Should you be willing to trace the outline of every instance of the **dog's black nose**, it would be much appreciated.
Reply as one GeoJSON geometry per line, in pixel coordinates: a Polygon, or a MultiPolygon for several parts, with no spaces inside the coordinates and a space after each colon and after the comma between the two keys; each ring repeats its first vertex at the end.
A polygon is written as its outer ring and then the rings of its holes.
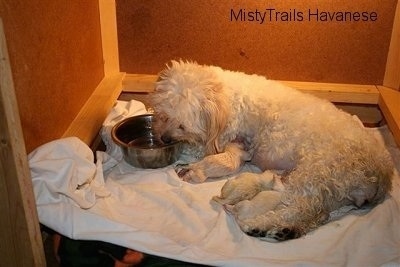
{"type": "Polygon", "coordinates": [[[172,140],[170,136],[168,135],[162,135],[161,138],[162,142],[168,144],[166,143],[171,143],[172,140]]]}

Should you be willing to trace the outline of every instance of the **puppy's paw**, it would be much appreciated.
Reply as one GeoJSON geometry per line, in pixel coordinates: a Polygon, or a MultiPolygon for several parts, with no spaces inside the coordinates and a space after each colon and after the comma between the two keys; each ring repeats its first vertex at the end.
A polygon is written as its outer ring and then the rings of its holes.
{"type": "Polygon", "coordinates": [[[223,208],[228,214],[235,215],[234,205],[227,204],[223,204],[223,208]]]}
{"type": "Polygon", "coordinates": [[[223,205],[227,204],[226,199],[220,196],[213,196],[212,199],[214,201],[222,205],[223,205]]]}
{"type": "Polygon", "coordinates": [[[274,174],[273,177],[273,185],[272,189],[279,192],[283,192],[285,188],[282,182],[281,177],[281,176],[274,174]]]}

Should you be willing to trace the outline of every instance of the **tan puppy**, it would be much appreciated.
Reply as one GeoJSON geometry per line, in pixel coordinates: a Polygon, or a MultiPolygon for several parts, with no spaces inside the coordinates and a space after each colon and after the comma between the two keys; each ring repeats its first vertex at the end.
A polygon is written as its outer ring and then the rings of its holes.
{"type": "Polygon", "coordinates": [[[215,196],[211,199],[221,204],[228,204],[233,205],[243,200],[250,200],[260,192],[266,190],[270,190],[283,191],[283,185],[278,176],[269,171],[267,171],[261,174],[249,173],[243,173],[233,179],[228,180],[224,185],[221,190],[220,196],[215,196]]]}
{"type": "Polygon", "coordinates": [[[266,191],[262,191],[258,193],[255,197],[250,200],[243,200],[234,205],[224,204],[224,209],[229,213],[235,216],[236,220],[240,221],[245,220],[256,217],[260,214],[264,214],[274,209],[277,205],[281,203],[281,197],[282,193],[278,191],[268,190],[266,191]]]}

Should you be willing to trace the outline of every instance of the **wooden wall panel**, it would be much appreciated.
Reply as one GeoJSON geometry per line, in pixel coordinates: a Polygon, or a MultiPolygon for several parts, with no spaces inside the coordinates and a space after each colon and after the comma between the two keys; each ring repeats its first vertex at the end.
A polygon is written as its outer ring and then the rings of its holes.
{"type": "Polygon", "coordinates": [[[120,64],[121,71],[129,73],[139,73],[154,74],[161,70],[170,59],[189,59],[206,64],[214,64],[230,69],[262,74],[274,79],[322,82],[331,82],[365,84],[382,84],[384,75],[393,19],[397,0],[380,1],[360,0],[349,1],[345,0],[324,1],[312,0],[307,1],[293,0],[284,1],[278,0],[263,1],[223,0],[218,1],[210,0],[193,1],[179,0],[147,0],[117,0],[117,12],[120,64]],[[376,21],[317,22],[314,16],[308,19],[309,8],[311,13],[327,11],[332,12],[344,11],[353,12],[374,12],[378,15],[376,21]],[[237,15],[240,9],[247,11],[264,11],[269,8],[273,8],[277,11],[292,14],[291,21],[276,20],[260,22],[242,21],[231,21],[230,15],[232,9],[237,15]],[[299,21],[292,15],[297,12],[303,12],[303,21],[299,21]]]}
{"type": "Polygon", "coordinates": [[[100,29],[98,0],[83,1],[77,0],[33,0],[29,1],[13,0],[0,0],[0,15],[3,19],[8,45],[16,92],[26,146],[28,152],[40,145],[61,136],[73,120],[104,76],[100,29]]]}

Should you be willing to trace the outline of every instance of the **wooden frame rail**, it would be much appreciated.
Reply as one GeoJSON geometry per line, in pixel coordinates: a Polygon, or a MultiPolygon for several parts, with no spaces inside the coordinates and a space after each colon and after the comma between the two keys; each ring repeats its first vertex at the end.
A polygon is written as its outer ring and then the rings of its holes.
{"type": "Polygon", "coordinates": [[[125,74],[123,73],[118,73],[116,74],[105,77],[94,91],[73,121],[62,137],[77,136],[84,142],[89,145],[95,140],[105,118],[115,103],[122,89],[122,81],[125,74]]]}
{"type": "Polygon", "coordinates": [[[392,133],[398,146],[400,147],[400,92],[393,89],[382,86],[378,87],[380,93],[379,102],[379,106],[383,114],[392,133]]]}
{"type": "MultiPolygon", "coordinates": [[[[328,100],[332,102],[356,104],[366,104],[379,105],[395,138],[398,145],[400,146],[400,92],[383,86],[371,85],[345,84],[323,83],[306,82],[284,81],[280,81],[287,85],[297,89],[328,100]]],[[[127,74],[122,82],[122,92],[127,93],[151,93],[154,89],[154,84],[157,79],[157,75],[139,74],[127,74]]]]}
{"type": "MultiPolygon", "coordinates": [[[[376,85],[371,85],[344,84],[324,83],[304,82],[286,81],[280,81],[289,86],[305,92],[307,92],[333,102],[367,104],[378,104],[379,96],[379,92],[376,85]]],[[[126,74],[126,75],[123,81],[123,92],[148,93],[154,91],[154,84],[157,79],[157,75],[139,74],[126,74]]]]}
{"type": "Polygon", "coordinates": [[[0,253],[2,266],[35,266],[40,267],[46,265],[41,234],[39,226],[34,194],[33,193],[31,176],[26,156],[26,152],[14,87],[3,27],[2,22],[0,18],[0,203],[0,229],[0,253]]]}

